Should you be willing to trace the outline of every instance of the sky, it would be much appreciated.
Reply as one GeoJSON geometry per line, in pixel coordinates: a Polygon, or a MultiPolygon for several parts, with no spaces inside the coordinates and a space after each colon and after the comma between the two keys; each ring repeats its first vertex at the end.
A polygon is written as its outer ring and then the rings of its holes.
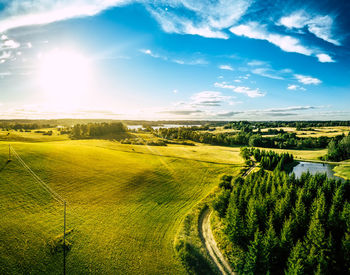
{"type": "Polygon", "coordinates": [[[137,1],[129,0],[0,0],[0,119],[19,118],[35,119],[70,118],[144,119],[161,120],[350,120],[350,0],[274,0],[141,0],[137,1]]]}

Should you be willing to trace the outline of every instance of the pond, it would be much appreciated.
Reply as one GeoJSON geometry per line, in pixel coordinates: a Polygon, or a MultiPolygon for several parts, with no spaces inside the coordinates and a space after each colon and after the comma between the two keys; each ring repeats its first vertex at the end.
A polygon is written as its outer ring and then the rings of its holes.
{"type": "Polygon", "coordinates": [[[344,179],[336,176],[333,174],[336,173],[332,170],[334,167],[333,165],[321,163],[315,163],[311,162],[299,161],[297,165],[293,167],[293,169],[291,173],[294,173],[297,178],[299,178],[303,172],[307,172],[308,170],[311,174],[322,173],[326,173],[329,178],[339,179],[343,181],[344,181],[344,179]]]}

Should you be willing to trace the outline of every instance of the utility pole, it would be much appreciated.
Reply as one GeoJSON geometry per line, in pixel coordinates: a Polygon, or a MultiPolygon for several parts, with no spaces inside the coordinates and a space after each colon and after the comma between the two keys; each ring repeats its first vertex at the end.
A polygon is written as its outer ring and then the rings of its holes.
{"type": "Polygon", "coordinates": [[[63,274],[66,275],[66,246],[65,242],[66,228],[66,203],[64,200],[64,224],[63,241],[63,274]]]}

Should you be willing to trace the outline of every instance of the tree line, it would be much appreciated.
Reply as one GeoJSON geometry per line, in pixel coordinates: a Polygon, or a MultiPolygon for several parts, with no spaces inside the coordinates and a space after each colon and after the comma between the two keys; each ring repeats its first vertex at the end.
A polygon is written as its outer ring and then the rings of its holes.
{"type": "Polygon", "coordinates": [[[220,181],[221,190],[213,202],[213,207],[221,218],[224,226],[224,231],[231,245],[229,259],[239,274],[350,274],[350,181],[341,182],[330,179],[324,174],[317,174],[313,176],[306,172],[298,179],[284,172],[276,171],[272,173],[262,169],[258,172],[250,175],[244,179],[240,177],[233,179],[227,176],[220,181]]]}
{"type": "Polygon", "coordinates": [[[74,138],[80,138],[99,137],[111,135],[116,135],[127,132],[127,128],[123,123],[119,122],[115,122],[113,123],[98,123],[78,124],[74,125],[71,130],[71,137],[74,138]]]}
{"type": "Polygon", "coordinates": [[[282,153],[280,154],[270,150],[269,151],[263,150],[261,150],[257,148],[253,148],[241,147],[240,150],[240,155],[245,159],[246,163],[250,161],[252,156],[253,157],[255,161],[259,163],[259,166],[264,169],[271,170],[272,170],[276,169],[281,171],[287,169],[288,165],[294,162],[294,158],[292,154],[286,153],[282,153]]]}
{"type": "Polygon", "coordinates": [[[323,158],[324,160],[339,161],[345,160],[350,158],[350,134],[349,132],[348,136],[342,136],[332,139],[328,145],[328,151],[327,155],[323,158]]]}
{"type": "Polygon", "coordinates": [[[241,130],[237,133],[228,132],[215,134],[210,132],[198,131],[197,127],[181,127],[177,128],[163,128],[152,131],[156,136],[167,139],[183,139],[198,142],[216,145],[231,146],[245,146],[271,148],[294,149],[326,148],[328,144],[332,139],[332,138],[324,136],[318,137],[309,137],[305,138],[299,137],[294,133],[279,133],[278,135],[271,137],[267,137],[251,131],[247,131],[246,128],[241,130]]]}

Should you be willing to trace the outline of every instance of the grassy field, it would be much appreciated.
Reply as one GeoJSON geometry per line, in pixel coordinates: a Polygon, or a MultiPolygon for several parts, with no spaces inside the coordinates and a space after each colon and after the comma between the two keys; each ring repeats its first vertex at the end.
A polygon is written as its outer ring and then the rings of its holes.
{"type": "Polygon", "coordinates": [[[345,178],[350,180],[350,160],[348,160],[348,161],[340,165],[336,166],[333,170],[336,172],[335,175],[341,177],[345,178]]]}
{"type": "MultiPolygon", "coordinates": [[[[68,201],[67,214],[67,227],[74,230],[67,236],[72,245],[67,257],[67,274],[180,274],[185,272],[174,252],[173,241],[180,224],[187,213],[217,185],[220,175],[240,169],[242,163],[238,148],[217,147],[204,145],[196,146],[184,146],[174,145],[163,147],[153,147],[138,145],[122,145],[116,142],[97,140],[71,141],[55,141],[56,135],[48,142],[12,142],[12,145],[30,167],[52,188],[68,201]]],[[[8,142],[0,142],[0,204],[1,212],[0,237],[0,274],[62,274],[62,252],[51,252],[52,242],[62,234],[63,211],[62,206],[51,198],[31,177],[15,159],[6,165],[8,142]]]]}
{"type": "MultiPolygon", "coordinates": [[[[290,127],[272,128],[270,129],[279,130],[283,130],[286,132],[292,133],[296,133],[298,137],[318,137],[323,136],[332,137],[343,134],[347,135],[350,131],[350,127],[344,126],[334,126],[332,127],[325,127],[313,128],[313,131],[297,131],[296,128],[290,127]]],[[[216,127],[215,131],[209,131],[209,132],[217,134],[217,133],[234,132],[238,132],[237,130],[231,129],[224,129],[224,127],[216,127]]],[[[267,132],[270,128],[265,128],[260,131],[264,132],[267,132]]],[[[265,135],[265,137],[271,136],[275,136],[273,135],[265,135]]]]}

